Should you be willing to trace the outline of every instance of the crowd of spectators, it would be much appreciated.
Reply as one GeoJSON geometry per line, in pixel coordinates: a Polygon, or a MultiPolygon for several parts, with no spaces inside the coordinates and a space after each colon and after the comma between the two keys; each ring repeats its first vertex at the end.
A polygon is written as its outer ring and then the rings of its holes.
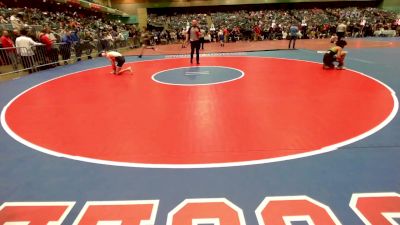
{"type": "MultiPolygon", "coordinates": [[[[338,24],[344,24],[347,28],[347,36],[362,37],[377,35],[377,31],[393,31],[395,35],[399,35],[400,25],[400,17],[397,13],[376,8],[366,7],[367,8],[348,7],[346,8],[325,8],[291,9],[245,10],[214,12],[206,14],[192,14],[176,13],[172,15],[166,15],[150,14],[147,20],[152,44],[173,43],[186,40],[186,32],[192,20],[197,19],[201,28],[202,38],[207,41],[218,41],[223,37],[225,42],[241,40],[264,40],[287,39],[289,28],[294,25],[299,27],[298,38],[328,38],[335,34],[338,24]]],[[[22,61],[25,68],[33,67],[28,61],[40,61],[45,64],[57,65],[60,57],[66,64],[73,53],[79,61],[84,53],[91,59],[93,50],[101,51],[115,48],[140,46],[141,31],[133,25],[127,25],[116,19],[111,19],[103,13],[65,5],[53,4],[48,10],[27,7],[21,8],[9,8],[0,1],[0,31],[2,35],[0,46],[3,50],[0,54],[0,64],[13,65],[16,61],[12,55],[29,56],[28,60],[22,61]],[[32,50],[28,48],[28,53],[14,52],[3,48],[24,47],[23,42],[31,44],[32,50]],[[40,60],[34,57],[38,54],[46,56],[40,60]],[[24,42],[16,40],[21,36],[24,42]]]]}
{"type": "MultiPolygon", "coordinates": [[[[125,25],[118,20],[108,19],[107,16],[99,12],[95,12],[76,8],[69,8],[65,6],[59,6],[60,10],[54,9],[47,11],[35,8],[8,8],[2,3],[0,3],[0,35],[3,34],[2,40],[8,40],[0,42],[0,48],[9,48],[16,47],[18,51],[21,47],[28,48],[29,56],[42,55],[46,57],[40,60],[36,58],[29,59],[29,62],[34,61],[42,61],[41,64],[50,64],[55,67],[60,57],[66,64],[73,53],[76,57],[80,61],[84,52],[90,60],[93,50],[101,51],[134,45],[133,40],[137,34],[136,27],[132,25],[125,25]],[[24,46],[17,41],[20,36],[25,36],[37,44],[24,46]]],[[[1,64],[9,64],[15,61],[10,59],[10,50],[3,50],[0,54],[1,64]]],[[[32,63],[25,63],[22,61],[24,68],[32,67],[32,63]]],[[[23,56],[23,51],[18,55],[23,56]]]]}
{"type": "Polygon", "coordinates": [[[299,38],[329,38],[336,32],[336,28],[339,23],[343,23],[347,25],[348,36],[357,37],[373,36],[379,30],[395,30],[399,36],[400,22],[400,17],[397,13],[377,8],[365,7],[366,8],[348,7],[346,8],[323,8],[298,9],[282,10],[284,9],[251,11],[247,10],[240,10],[232,12],[215,12],[207,14],[185,14],[163,15],[151,14],[148,18],[148,23],[156,27],[162,27],[166,33],[175,33],[180,34],[187,29],[189,22],[193,19],[200,21],[202,28],[206,30],[208,40],[213,41],[217,41],[217,34],[220,30],[225,33],[229,41],[234,41],[240,39],[249,40],[282,39],[286,38],[289,27],[293,24],[297,25],[300,29],[299,38]]]}
{"type": "MultiPolygon", "coordinates": [[[[54,35],[57,42],[61,41],[63,36],[65,36],[69,31],[77,33],[80,38],[99,39],[105,39],[110,35],[114,41],[122,38],[122,34],[126,38],[132,27],[124,24],[118,20],[106,19],[106,16],[100,12],[96,13],[82,9],[77,10],[77,9],[66,10],[67,6],[58,11],[45,11],[34,8],[7,8],[3,5],[0,5],[0,25],[11,24],[14,30],[28,29],[32,32],[30,35],[34,40],[38,40],[38,36],[42,29],[47,28],[54,35]]],[[[2,27],[2,30],[10,27],[2,27]]]]}

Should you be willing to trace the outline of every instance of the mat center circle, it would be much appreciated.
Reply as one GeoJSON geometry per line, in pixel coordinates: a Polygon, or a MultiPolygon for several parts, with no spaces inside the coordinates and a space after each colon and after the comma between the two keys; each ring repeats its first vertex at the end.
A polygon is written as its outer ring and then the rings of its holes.
{"type": "Polygon", "coordinates": [[[244,72],[238,69],[233,68],[229,67],[215,66],[194,66],[192,67],[183,67],[166,70],[158,72],[152,76],[153,80],[159,83],[171,85],[193,86],[200,85],[208,85],[224,83],[240,79],[244,76],[244,72]]]}
{"type": "Polygon", "coordinates": [[[389,123],[397,113],[398,102],[393,90],[384,84],[366,75],[350,70],[322,70],[321,64],[297,60],[261,57],[205,57],[202,61],[202,67],[187,67],[187,59],[156,60],[130,63],[137,73],[132,76],[109,76],[109,67],[97,68],[62,77],[37,85],[14,98],[3,110],[0,116],[2,126],[14,139],[36,150],[57,156],[94,163],[123,166],[161,168],[199,168],[248,165],[288,160],[332,151],[373,134],[389,123]],[[247,78],[221,85],[209,85],[241,78],[245,74],[247,78]],[[170,85],[154,82],[155,77],[170,85]],[[189,87],[176,85],[198,85],[189,87]],[[165,78],[175,78],[174,82],[165,78]]]}

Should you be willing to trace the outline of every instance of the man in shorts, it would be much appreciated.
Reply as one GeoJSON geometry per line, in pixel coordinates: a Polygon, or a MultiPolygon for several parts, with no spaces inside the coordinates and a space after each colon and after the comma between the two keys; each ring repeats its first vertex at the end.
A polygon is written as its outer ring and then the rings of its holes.
{"type": "Polygon", "coordinates": [[[113,70],[111,73],[115,75],[119,75],[123,73],[123,72],[130,71],[132,74],[132,70],[131,67],[129,67],[125,69],[122,70],[122,66],[123,66],[125,62],[125,58],[123,57],[121,53],[114,51],[104,51],[102,54],[102,56],[107,58],[111,63],[112,68],[113,70]]]}

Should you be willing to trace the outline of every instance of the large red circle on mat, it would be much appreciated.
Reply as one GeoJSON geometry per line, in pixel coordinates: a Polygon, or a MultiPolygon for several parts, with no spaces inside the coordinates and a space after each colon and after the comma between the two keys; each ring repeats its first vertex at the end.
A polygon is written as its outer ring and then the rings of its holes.
{"type": "Polygon", "coordinates": [[[294,60],[258,57],[210,57],[201,59],[202,66],[221,66],[235,68],[243,71],[245,75],[242,79],[227,83],[205,86],[175,86],[156,83],[150,78],[157,72],[174,68],[189,66],[188,59],[169,59],[132,63],[134,75],[113,76],[109,74],[110,68],[101,68],[80,72],[44,83],[17,97],[6,109],[5,120],[10,134],[20,141],[40,151],[85,161],[117,165],[159,167],[198,167],[251,164],[289,159],[324,152],[360,139],[378,130],[395,115],[397,100],[390,89],[376,80],[350,70],[337,71],[323,70],[320,64],[294,60]]]}

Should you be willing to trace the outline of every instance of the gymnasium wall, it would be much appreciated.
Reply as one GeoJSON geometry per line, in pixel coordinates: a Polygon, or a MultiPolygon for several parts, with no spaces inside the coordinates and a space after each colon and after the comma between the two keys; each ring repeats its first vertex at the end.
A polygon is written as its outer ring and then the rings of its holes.
{"type": "Polygon", "coordinates": [[[393,10],[398,11],[400,14],[400,0],[384,0],[380,6],[381,8],[393,10]]]}

